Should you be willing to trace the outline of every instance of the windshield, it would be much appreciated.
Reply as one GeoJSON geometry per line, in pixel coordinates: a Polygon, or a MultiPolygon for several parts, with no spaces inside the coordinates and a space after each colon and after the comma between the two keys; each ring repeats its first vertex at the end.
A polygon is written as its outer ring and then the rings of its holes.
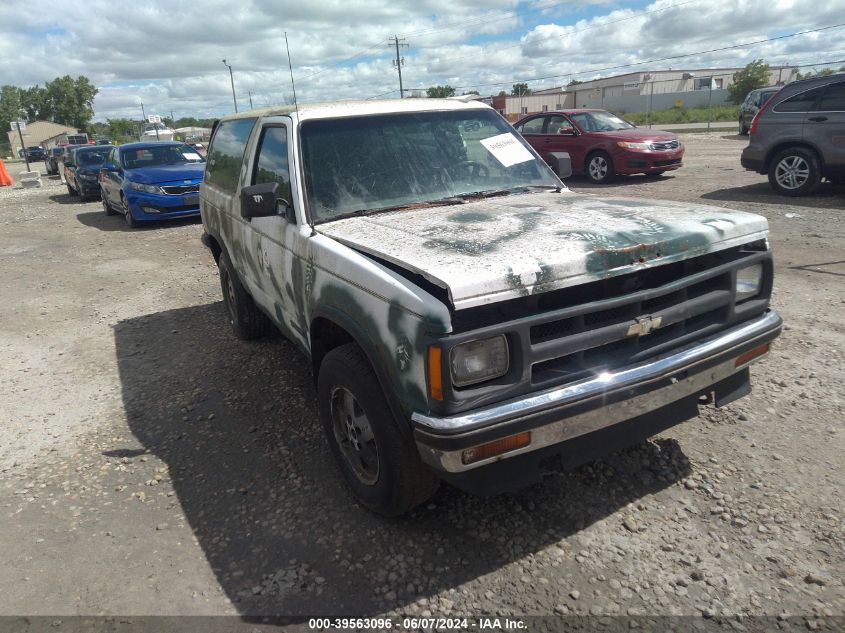
{"type": "Polygon", "coordinates": [[[586,132],[606,132],[632,128],[635,127],[613,114],[603,111],[597,112],[586,112],[573,114],[569,116],[586,132]]]}
{"type": "Polygon", "coordinates": [[[132,169],[156,166],[204,162],[202,157],[197,153],[195,149],[185,144],[180,145],[159,145],[125,150],[120,154],[124,169],[132,169]]]}
{"type": "Polygon", "coordinates": [[[560,187],[559,182],[545,163],[537,159],[523,139],[493,110],[464,110],[460,111],[418,112],[306,121],[300,126],[306,191],[313,222],[322,222],[355,213],[365,213],[411,205],[425,206],[431,203],[460,203],[463,196],[536,187],[560,187]]]}
{"type": "Polygon", "coordinates": [[[110,150],[90,150],[88,151],[76,151],[76,163],[81,166],[91,166],[103,164],[110,150]]]}

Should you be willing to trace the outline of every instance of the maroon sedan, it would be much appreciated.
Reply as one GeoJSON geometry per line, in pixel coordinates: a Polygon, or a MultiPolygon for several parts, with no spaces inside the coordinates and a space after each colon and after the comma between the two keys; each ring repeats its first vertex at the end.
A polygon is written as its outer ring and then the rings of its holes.
{"type": "Polygon", "coordinates": [[[676,134],[637,128],[608,111],[595,109],[575,109],[527,116],[516,123],[515,127],[535,150],[549,163],[549,153],[564,151],[570,154],[573,174],[586,175],[592,182],[602,184],[610,182],[616,174],[639,174],[654,175],[681,167],[684,149],[676,134]]]}

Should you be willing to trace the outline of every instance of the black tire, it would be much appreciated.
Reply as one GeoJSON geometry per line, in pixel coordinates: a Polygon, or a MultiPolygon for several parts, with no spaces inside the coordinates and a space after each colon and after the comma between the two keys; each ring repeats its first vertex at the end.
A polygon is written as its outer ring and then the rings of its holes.
{"type": "Polygon", "coordinates": [[[429,499],[439,487],[439,478],[422,462],[414,443],[401,432],[382,391],[378,379],[360,347],[353,342],[332,349],[325,357],[319,369],[317,392],[319,413],[326,437],[339,469],[358,500],[371,511],[386,516],[397,516],[405,513],[429,499]],[[348,409],[338,406],[338,400],[347,401],[350,394],[355,411],[361,411],[354,419],[344,415],[348,409]],[[359,463],[355,463],[356,456],[361,456],[359,463]],[[357,424],[369,427],[363,430],[357,424]]]}
{"type": "Polygon", "coordinates": [[[821,180],[821,172],[818,159],[815,153],[803,147],[796,147],[786,149],[776,154],[769,164],[768,171],[768,178],[771,186],[779,194],[792,197],[801,196],[810,194],[818,188],[821,180]]]}
{"type": "Polygon", "coordinates": [[[101,198],[103,209],[106,215],[110,216],[118,214],[111,206],[106,197],[104,193],[101,188],[101,198]]]}
{"type": "Polygon", "coordinates": [[[739,134],[744,136],[749,134],[749,128],[745,125],[743,120],[740,116],[739,123],[739,134]]]}
{"type": "Polygon", "coordinates": [[[77,191],[73,189],[69,183],[66,183],[67,191],[69,196],[74,196],[74,197],[78,195],[77,191]]]}
{"type": "Polygon", "coordinates": [[[130,229],[138,228],[139,224],[137,220],[132,215],[125,197],[121,194],[121,199],[122,209],[125,221],[127,225],[130,229]]]}
{"type": "Polygon", "coordinates": [[[612,160],[606,152],[602,151],[596,151],[588,155],[585,161],[584,172],[588,179],[595,184],[608,184],[615,178],[615,172],[612,160]]]}
{"type": "Polygon", "coordinates": [[[266,315],[259,309],[250,295],[240,282],[228,254],[224,250],[219,259],[218,264],[221,286],[226,314],[235,335],[241,340],[250,340],[259,338],[271,331],[272,323],[266,315]]]}

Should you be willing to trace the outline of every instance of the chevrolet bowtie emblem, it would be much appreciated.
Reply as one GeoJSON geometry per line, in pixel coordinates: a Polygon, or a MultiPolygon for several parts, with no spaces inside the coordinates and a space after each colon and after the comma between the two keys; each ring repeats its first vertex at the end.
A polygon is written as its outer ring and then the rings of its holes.
{"type": "Polygon", "coordinates": [[[627,336],[645,336],[661,326],[662,321],[662,317],[653,318],[650,316],[643,316],[636,319],[636,323],[631,325],[628,330],[627,336]]]}

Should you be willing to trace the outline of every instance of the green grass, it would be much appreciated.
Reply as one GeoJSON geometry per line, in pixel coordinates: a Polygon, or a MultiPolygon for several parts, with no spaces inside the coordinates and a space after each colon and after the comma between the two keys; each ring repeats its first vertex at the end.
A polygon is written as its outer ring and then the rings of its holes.
{"type": "MultiPolygon", "coordinates": [[[[619,116],[636,125],[655,124],[706,123],[708,119],[708,111],[707,107],[693,108],[675,107],[665,110],[651,112],[650,117],[645,113],[636,113],[614,112],[619,116]]],[[[714,122],[734,122],[738,120],[738,106],[728,105],[730,106],[715,106],[711,109],[710,120],[714,122]]]]}

